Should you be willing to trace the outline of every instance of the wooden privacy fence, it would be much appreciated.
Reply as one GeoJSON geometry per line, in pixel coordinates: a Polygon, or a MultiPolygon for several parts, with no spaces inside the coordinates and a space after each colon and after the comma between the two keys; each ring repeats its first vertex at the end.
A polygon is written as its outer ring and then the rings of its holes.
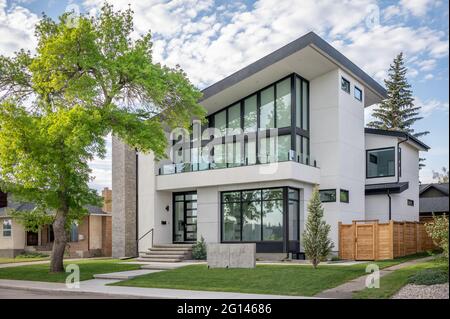
{"type": "Polygon", "coordinates": [[[436,247],[431,239],[426,232],[424,222],[403,222],[391,221],[388,223],[379,223],[377,219],[371,221],[355,221],[351,224],[345,224],[339,223],[339,256],[341,259],[356,260],[379,260],[390,259],[435,249],[436,247]]]}

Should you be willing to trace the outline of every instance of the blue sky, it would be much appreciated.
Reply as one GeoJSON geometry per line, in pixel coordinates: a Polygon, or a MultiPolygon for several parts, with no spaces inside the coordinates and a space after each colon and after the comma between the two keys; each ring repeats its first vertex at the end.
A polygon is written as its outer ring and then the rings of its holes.
{"type": "MultiPolygon", "coordinates": [[[[432,132],[422,140],[432,147],[431,151],[423,154],[427,165],[420,173],[422,182],[431,182],[432,171],[448,165],[449,127],[449,67],[448,63],[449,39],[448,24],[449,14],[448,1],[416,0],[387,1],[367,0],[350,1],[314,0],[267,0],[249,1],[179,0],[170,1],[158,0],[110,0],[115,7],[123,9],[130,3],[135,13],[136,34],[151,30],[153,35],[155,60],[171,66],[180,64],[195,85],[201,89],[213,83],[310,31],[315,31],[368,73],[381,83],[394,56],[400,51],[404,52],[409,70],[408,78],[413,88],[416,104],[421,106],[424,119],[415,126],[416,131],[428,130],[432,132]]],[[[104,0],[65,1],[57,0],[0,0],[0,54],[8,55],[23,47],[31,50],[34,46],[33,27],[43,11],[54,19],[68,9],[76,8],[81,12],[95,13],[102,4],[104,0]]],[[[95,178],[91,185],[98,189],[110,185],[111,158],[109,153],[106,159],[96,159],[91,165],[95,178]]],[[[366,112],[366,120],[370,120],[370,107],[366,112]]]]}

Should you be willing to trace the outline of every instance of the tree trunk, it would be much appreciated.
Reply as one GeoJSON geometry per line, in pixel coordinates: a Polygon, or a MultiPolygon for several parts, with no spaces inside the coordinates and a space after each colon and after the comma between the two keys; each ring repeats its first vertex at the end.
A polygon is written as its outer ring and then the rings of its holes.
{"type": "Polygon", "coordinates": [[[63,260],[67,241],[67,234],[65,229],[65,225],[67,213],[67,209],[58,209],[55,218],[53,225],[54,239],[51,258],[50,268],[50,272],[64,272],[63,260]]]}

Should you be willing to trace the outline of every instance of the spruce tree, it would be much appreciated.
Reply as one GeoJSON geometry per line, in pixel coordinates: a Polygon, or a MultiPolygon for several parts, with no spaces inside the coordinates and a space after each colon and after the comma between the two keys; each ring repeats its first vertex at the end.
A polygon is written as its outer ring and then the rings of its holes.
{"type": "MultiPolygon", "coordinates": [[[[419,116],[420,106],[415,106],[412,94],[411,86],[406,79],[407,69],[404,64],[403,54],[401,51],[390,66],[388,74],[388,79],[384,81],[387,91],[387,99],[382,101],[378,108],[375,109],[372,116],[376,119],[368,124],[368,127],[373,128],[406,132],[416,137],[423,136],[430,133],[428,131],[422,132],[415,132],[412,126],[423,117],[419,116]]],[[[424,166],[422,163],[420,167],[424,166]]],[[[420,159],[422,162],[424,159],[420,159]]]]}
{"type": "Polygon", "coordinates": [[[323,219],[324,212],[320,198],[319,192],[316,187],[313,192],[312,197],[308,205],[308,215],[305,227],[306,228],[303,234],[303,238],[305,253],[306,257],[310,260],[314,268],[317,268],[318,264],[329,255],[334,245],[329,238],[330,226],[323,219]]]}

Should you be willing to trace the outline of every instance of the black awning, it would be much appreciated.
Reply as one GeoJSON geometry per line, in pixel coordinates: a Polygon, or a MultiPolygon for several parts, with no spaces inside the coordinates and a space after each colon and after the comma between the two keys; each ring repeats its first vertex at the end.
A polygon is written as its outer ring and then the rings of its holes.
{"type": "Polygon", "coordinates": [[[389,194],[401,193],[409,188],[409,183],[407,182],[398,182],[396,183],[391,183],[371,184],[365,185],[365,195],[389,194]]]}

